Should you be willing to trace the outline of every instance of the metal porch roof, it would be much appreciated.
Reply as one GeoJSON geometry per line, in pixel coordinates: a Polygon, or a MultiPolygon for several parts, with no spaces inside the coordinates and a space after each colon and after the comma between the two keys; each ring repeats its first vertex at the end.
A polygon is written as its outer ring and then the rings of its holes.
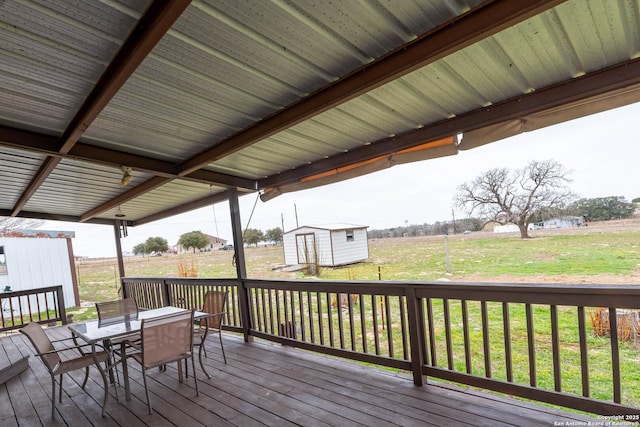
{"type": "Polygon", "coordinates": [[[322,2],[308,0],[258,1],[208,0],[59,1],[19,0],[0,2],[0,176],[5,184],[0,215],[112,224],[120,208],[133,226],[223,200],[229,187],[244,192],[266,191],[265,199],[283,192],[319,185],[402,162],[446,155],[509,135],[639,100],[640,0],[417,0],[396,2],[383,0],[322,2]],[[132,181],[121,186],[122,167],[132,168],[132,181]]]}

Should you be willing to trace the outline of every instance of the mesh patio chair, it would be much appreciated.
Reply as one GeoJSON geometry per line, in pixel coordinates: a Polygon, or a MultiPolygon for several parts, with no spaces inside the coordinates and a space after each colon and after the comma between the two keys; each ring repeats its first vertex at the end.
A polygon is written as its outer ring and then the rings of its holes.
{"type": "Polygon", "coordinates": [[[89,371],[89,367],[93,365],[97,367],[103,379],[104,385],[104,395],[102,409],[102,416],[104,417],[108,390],[107,389],[107,379],[104,370],[101,368],[100,363],[106,363],[109,359],[108,353],[103,350],[95,353],[95,355],[90,351],[80,351],[82,348],[91,347],[89,344],[69,346],[56,349],[54,343],[73,340],[70,338],[51,341],[44,331],[41,325],[35,322],[31,322],[19,330],[28,337],[36,352],[36,356],[40,358],[51,376],[52,384],[52,392],[51,396],[52,406],[52,419],[55,415],[55,390],[56,376],[59,376],[59,401],[62,402],[62,394],[63,374],[80,369],[85,369],[85,377],[81,387],[84,389],[88,379],[89,371]],[[73,352],[74,357],[69,356],[61,357],[64,352],[73,352]],[[77,350],[81,353],[75,352],[72,351],[77,350]]]}
{"type": "MultiPolygon", "coordinates": [[[[136,320],[138,315],[138,307],[134,298],[125,298],[111,301],[96,303],[95,304],[100,324],[104,324],[124,322],[126,319],[136,320]]],[[[130,342],[138,346],[140,338],[139,333],[106,341],[103,344],[112,356],[112,365],[116,368],[123,358],[122,352],[126,351],[131,347],[130,342]],[[126,341],[127,345],[120,345],[126,341]]],[[[109,380],[114,381],[112,372],[109,380]]]]}
{"type": "Polygon", "coordinates": [[[182,361],[191,358],[191,364],[194,371],[193,377],[197,396],[199,395],[197,378],[195,372],[195,363],[193,349],[193,333],[192,333],[194,313],[190,310],[165,316],[141,320],[141,340],[140,351],[126,355],[123,359],[123,369],[125,380],[125,387],[126,399],[130,400],[130,392],[127,359],[133,359],[141,365],[149,415],[152,410],[146,371],[152,368],[162,366],[173,362],[177,362],[179,381],[183,383],[182,361]]]}
{"type": "Polygon", "coordinates": [[[217,331],[219,338],[223,358],[225,365],[227,362],[222,339],[221,330],[223,315],[226,313],[225,308],[227,300],[227,291],[218,291],[210,290],[205,293],[203,305],[200,311],[210,314],[209,316],[196,322],[196,327],[194,330],[194,346],[198,346],[198,356],[201,367],[206,376],[211,380],[211,377],[206,370],[202,358],[203,354],[207,357],[204,343],[210,331],[217,331]]]}

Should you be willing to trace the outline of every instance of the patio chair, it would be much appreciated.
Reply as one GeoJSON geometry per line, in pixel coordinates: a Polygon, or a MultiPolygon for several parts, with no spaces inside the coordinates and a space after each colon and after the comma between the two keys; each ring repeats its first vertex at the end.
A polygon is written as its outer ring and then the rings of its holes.
{"type": "Polygon", "coordinates": [[[52,392],[51,396],[52,406],[52,419],[55,415],[55,385],[56,381],[55,377],[59,375],[59,401],[62,402],[62,382],[63,374],[76,370],[85,368],[85,376],[81,388],[85,388],[88,378],[90,365],[95,365],[98,369],[103,379],[105,393],[103,400],[102,416],[104,417],[105,413],[105,407],[107,396],[107,379],[104,370],[100,367],[100,363],[106,363],[109,357],[106,351],[100,351],[95,354],[86,351],[72,357],[61,358],[60,354],[67,351],[78,350],[85,347],[92,347],[89,344],[77,345],[56,349],[53,343],[72,340],[72,337],[65,339],[52,341],[46,334],[41,325],[36,322],[31,322],[19,330],[28,337],[36,352],[36,356],[40,358],[50,374],[52,382],[52,392]]]}
{"type": "MultiPolygon", "coordinates": [[[[132,320],[137,320],[139,310],[135,298],[125,298],[111,301],[95,303],[98,317],[100,324],[118,323],[124,321],[128,318],[132,320]]],[[[117,364],[121,363],[123,355],[121,353],[132,347],[130,344],[138,345],[140,340],[140,335],[136,333],[132,335],[106,341],[102,343],[112,356],[112,365],[117,368],[117,364]],[[126,345],[120,345],[126,342],[126,345]]],[[[113,374],[110,372],[110,379],[113,384],[113,374]]]]}
{"type": "Polygon", "coordinates": [[[220,291],[210,290],[205,293],[203,305],[200,311],[210,314],[206,319],[202,319],[196,322],[196,328],[194,328],[194,346],[198,346],[198,356],[201,367],[206,376],[211,380],[211,377],[206,370],[204,366],[202,357],[203,353],[207,357],[204,343],[208,335],[210,330],[217,331],[218,333],[223,359],[225,364],[227,363],[221,333],[222,319],[224,314],[226,313],[225,308],[227,300],[227,291],[220,291]]]}
{"type": "Polygon", "coordinates": [[[185,310],[179,313],[141,320],[141,340],[140,351],[128,354],[123,359],[123,369],[125,380],[125,387],[126,399],[130,400],[130,392],[127,359],[133,359],[141,365],[149,414],[153,413],[149,392],[147,376],[146,371],[152,368],[162,366],[173,362],[177,362],[179,381],[183,383],[182,361],[191,358],[191,364],[194,371],[193,377],[197,396],[199,395],[197,378],[195,372],[195,363],[193,349],[193,335],[192,330],[194,312],[185,310]]]}

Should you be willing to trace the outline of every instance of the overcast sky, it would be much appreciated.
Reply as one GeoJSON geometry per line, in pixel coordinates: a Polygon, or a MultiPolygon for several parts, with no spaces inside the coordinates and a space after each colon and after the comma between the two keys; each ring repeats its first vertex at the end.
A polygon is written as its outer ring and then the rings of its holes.
{"type": "MultiPolygon", "coordinates": [[[[624,196],[629,202],[640,195],[640,103],[512,137],[448,157],[395,166],[386,170],[327,186],[283,195],[264,203],[254,194],[240,197],[242,226],[246,228],[255,204],[255,210],[248,227],[264,230],[284,225],[285,232],[298,226],[337,223],[348,223],[368,226],[375,229],[452,220],[452,200],[458,186],[473,179],[485,171],[496,167],[521,168],[533,160],[554,159],[571,171],[571,189],[582,197],[590,198],[612,196],[624,196]]],[[[129,227],[129,237],[122,240],[122,249],[127,252],[150,237],[160,236],[166,239],[170,246],[175,244],[181,234],[195,230],[232,240],[228,203],[220,203],[212,207],[203,208],[140,227],[129,227]]],[[[75,255],[95,257],[115,257],[114,235],[112,226],[104,226],[48,221],[41,229],[75,231],[76,236],[73,243],[75,255]]],[[[456,218],[465,217],[464,212],[455,211],[456,218]]]]}

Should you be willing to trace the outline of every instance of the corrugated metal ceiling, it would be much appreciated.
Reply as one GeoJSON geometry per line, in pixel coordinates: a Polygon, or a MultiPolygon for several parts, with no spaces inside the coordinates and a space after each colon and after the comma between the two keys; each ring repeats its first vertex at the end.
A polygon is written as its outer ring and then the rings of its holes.
{"type": "Polygon", "coordinates": [[[126,6],[116,1],[57,2],[18,0],[0,3],[0,175],[11,184],[0,204],[0,214],[102,222],[112,220],[120,207],[133,225],[219,200],[230,186],[246,191],[285,185],[318,173],[456,133],[474,130],[500,122],[500,117],[485,118],[486,107],[510,102],[558,84],[553,100],[538,101],[530,110],[549,108],[575,99],[563,99],[563,86],[611,67],[627,66],[624,81],[591,82],[589,96],[639,83],[635,62],[640,52],[640,1],[613,0],[573,1],[477,0],[352,1],[324,2],[298,0],[260,1],[128,1],[126,6]],[[120,185],[121,166],[133,167],[133,180],[125,187],[120,185]]]}

